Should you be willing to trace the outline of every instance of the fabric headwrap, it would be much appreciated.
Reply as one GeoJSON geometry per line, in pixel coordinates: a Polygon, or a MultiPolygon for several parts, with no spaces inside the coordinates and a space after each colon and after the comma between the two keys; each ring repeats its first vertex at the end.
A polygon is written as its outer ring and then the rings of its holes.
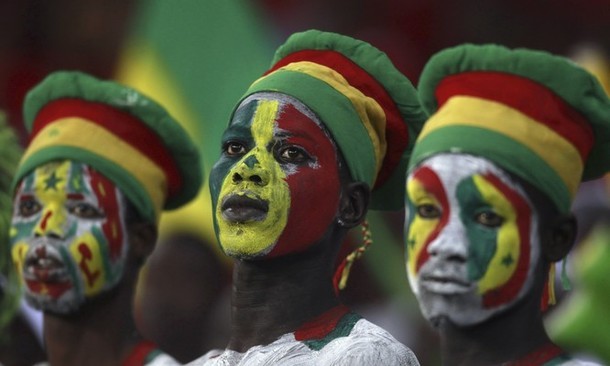
{"type": "Polygon", "coordinates": [[[133,89],[111,81],[102,81],[81,72],[60,71],[50,74],[27,94],[24,104],[24,117],[30,140],[14,180],[14,185],[36,167],[53,160],[69,159],[87,164],[99,171],[117,185],[143,217],[157,224],[162,210],[176,208],[190,201],[198,192],[202,183],[202,165],[199,152],[183,128],[156,102],[133,89]]]}
{"type": "Polygon", "coordinates": [[[310,30],[294,34],[277,50],[270,69],[250,86],[243,98],[258,92],[270,91],[283,93],[296,98],[313,110],[330,132],[347,163],[351,175],[354,180],[368,183],[372,190],[371,209],[398,210],[404,206],[403,186],[409,153],[425,119],[425,115],[419,103],[416,91],[412,84],[392,63],[386,54],[366,42],[334,33],[310,30]]]}

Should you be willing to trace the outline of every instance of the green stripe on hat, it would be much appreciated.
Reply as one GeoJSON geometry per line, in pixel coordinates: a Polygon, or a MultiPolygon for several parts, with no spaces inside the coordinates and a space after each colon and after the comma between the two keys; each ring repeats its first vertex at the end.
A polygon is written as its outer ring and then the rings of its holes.
{"type": "Polygon", "coordinates": [[[519,48],[511,49],[499,45],[489,44],[483,45],[465,44],[443,50],[433,56],[426,65],[422,73],[418,87],[423,108],[430,114],[434,113],[438,107],[435,92],[438,85],[446,76],[471,71],[496,71],[525,77],[546,87],[556,94],[577,111],[590,123],[595,135],[595,142],[584,167],[583,180],[595,179],[606,173],[610,167],[608,159],[610,155],[610,101],[603,88],[596,78],[585,70],[568,59],[542,51],[519,48]]]}
{"type": "Polygon", "coordinates": [[[517,141],[493,131],[481,128],[456,124],[433,131],[417,142],[414,148],[409,165],[409,170],[414,168],[425,159],[439,153],[456,153],[471,154],[484,157],[498,164],[536,187],[545,187],[545,191],[552,201],[561,212],[568,212],[570,208],[571,197],[568,189],[556,172],[542,159],[532,151],[517,141]],[[490,141],[493,141],[493,149],[490,148],[490,141]]]}
{"type": "Polygon", "coordinates": [[[246,92],[245,96],[258,92],[270,91],[283,93],[298,99],[314,111],[327,127],[341,150],[361,158],[357,160],[345,158],[353,179],[365,182],[371,186],[375,175],[375,162],[373,148],[366,130],[361,123],[352,123],[360,118],[353,108],[349,99],[326,83],[316,78],[303,73],[285,70],[278,70],[254,83],[246,92]]]}

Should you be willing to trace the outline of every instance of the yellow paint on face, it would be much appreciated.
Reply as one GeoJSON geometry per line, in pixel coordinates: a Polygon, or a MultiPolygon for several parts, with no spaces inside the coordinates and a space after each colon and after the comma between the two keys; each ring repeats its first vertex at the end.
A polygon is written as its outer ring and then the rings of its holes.
{"type": "Polygon", "coordinates": [[[22,241],[13,245],[11,252],[12,258],[14,265],[16,273],[19,275],[21,284],[23,281],[23,269],[25,261],[25,257],[28,251],[29,245],[22,241]]]}
{"type": "Polygon", "coordinates": [[[86,232],[83,236],[74,241],[70,246],[69,249],[78,266],[78,268],[82,273],[84,287],[84,291],[87,296],[91,296],[101,292],[105,283],[105,276],[99,242],[91,232],[86,232]]]}
{"type": "Polygon", "coordinates": [[[416,179],[410,179],[407,183],[407,191],[409,215],[407,245],[407,249],[408,259],[407,266],[410,276],[415,276],[417,260],[428,242],[431,235],[438,226],[440,222],[440,218],[435,219],[423,218],[417,214],[416,207],[422,205],[432,205],[440,208],[441,206],[437,199],[425,189],[422,183],[416,179]]]}
{"type": "Polygon", "coordinates": [[[216,212],[221,247],[229,255],[258,256],[269,252],[273,247],[286,226],[290,204],[290,193],[288,185],[285,179],[286,175],[274,157],[272,151],[268,151],[268,147],[273,144],[275,122],[279,109],[279,102],[272,100],[260,100],[254,114],[252,124],[250,128],[254,142],[254,147],[233,166],[224,179],[219,196],[216,212]],[[267,201],[269,205],[269,210],[265,220],[243,223],[226,222],[223,218],[221,212],[222,203],[225,198],[234,194],[267,201]],[[247,178],[256,174],[267,184],[261,185],[251,181],[247,178]],[[236,173],[244,178],[239,184],[234,182],[233,177],[236,173]]]}
{"type": "Polygon", "coordinates": [[[36,169],[36,179],[34,183],[34,188],[43,208],[42,218],[36,226],[34,230],[35,234],[42,236],[53,233],[61,237],[65,234],[67,218],[67,213],[64,208],[67,198],[65,193],[67,189],[68,181],[68,177],[71,165],[70,161],[63,161],[60,163],[50,163],[36,169]]]}
{"type": "Polygon", "coordinates": [[[493,207],[497,214],[503,217],[504,221],[497,234],[497,246],[496,251],[490,262],[487,270],[482,278],[478,281],[478,293],[483,294],[490,290],[498,288],[506,283],[511,277],[516,269],[520,253],[520,241],[519,232],[517,224],[517,216],[513,204],[507,200],[503,193],[501,192],[483,177],[479,175],[474,175],[473,180],[482,197],[493,207]],[[505,262],[508,257],[512,258],[512,263],[505,262]]]}

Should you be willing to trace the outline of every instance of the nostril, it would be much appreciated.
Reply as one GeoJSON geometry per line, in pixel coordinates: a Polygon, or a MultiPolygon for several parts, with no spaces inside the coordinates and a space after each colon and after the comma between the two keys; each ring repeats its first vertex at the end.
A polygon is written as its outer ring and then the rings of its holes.
{"type": "Polygon", "coordinates": [[[234,173],[236,174],[233,174],[232,179],[234,183],[238,183],[242,181],[243,180],[242,176],[238,173],[234,173]]]}
{"type": "Polygon", "coordinates": [[[251,175],[249,178],[250,181],[254,182],[254,183],[259,185],[262,184],[262,178],[258,175],[251,175]]]}
{"type": "Polygon", "coordinates": [[[46,236],[51,238],[54,239],[61,239],[60,235],[56,234],[58,233],[51,232],[49,233],[47,233],[46,236]]]}
{"type": "Polygon", "coordinates": [[[450,262],[460,263],[461,264],[466,262],[466,260],[463,256],[457,255],[452,255],[448,256],[447,260],[450,262]]]}

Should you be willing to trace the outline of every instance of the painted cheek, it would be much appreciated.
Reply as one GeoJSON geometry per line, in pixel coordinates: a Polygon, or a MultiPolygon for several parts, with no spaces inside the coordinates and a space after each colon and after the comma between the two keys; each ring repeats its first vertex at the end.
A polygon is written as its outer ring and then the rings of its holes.
{"type": "Polygon", "coordinates": [[[522,195],[507,185],[494,175],[488,174],[484,176],[474,176],[473,180],[483,199],[504,218],[503,224],[497,229],[496,250],[488,262],[487,269],[482,277],[478,282],[478,290],[483,296],[483,305],[487,308],[495,307],[514,300],[519,293],[527,276],[530,262],[530,246],[529,239],[531,223],[531,211],[529,205],[522,195]]]}
{"type": "Polygon", "coordinates": [[[80,272],[83,284],[84,292],[86,296],[91,296],[100,292],[103,288],[105,276],[104,277],[103,257],[101,251],[100,244],[96,237],[90,232],[88,232],[75,240],[69,249],[71,255],[77,268],[80,272]]]}
{"type": "Polygon", "coordinates": [[[279,110],[279,101],[259,101],[253,117],[251,131],[255,146],[229,170],[223,181],[221,189],[216,200],[215,215],[219,240],[223,249],[229,254],[239,256],[257,256],[267,252],[275,244],[286,225],[290,200],[288,186],[285,180],[286,175],[267,147],[273,142],[274,137],[275,119],[279,110]],[[243,224],[226,222],[222,217],[222,211],[219,205],[223,198],[233,194],[244,195],[252,198],[266,200],[269,205],[269,210],[264,220],[243,224]],[[239,178],[234,182],[233,177],[239,178]]]}
{"type": "Polygon", "coordinates": [[[288,214],[286,226],[269,256],[276,256],[288,253],[303,251],[314,243],[318,242],[329,228],[337,213],[340,193],[340,183],[336,148],[330,139],[316,122],[302,113],[293,104],[287,104],[282,107],[282,111],[277,121],[278,129],[292,134],[287,138],[286,143],[302,147],[315,158],[315,163],[303,164],[295,167],[296,171],[291,171],[285,178],[288,186],[290,197],[290,206],[285,209],[288,214]]]}
{"type": "Polygon", "coordinates": [[[407,181],[407,208],[409,211],[409,220],[406,225],[407,235],[406,245],[407,265],[409,275],[414,277],[429,258],[428,246],[439,234],[446,225],[449,217],[450,211],[446,194],[441,181],[437,175],[430,169],[426,167],[422,167],[415,171],[412,177],[407,181]],[[425,204],[431,204],[442,209],[441,218],[432,219],[420,217],[417,212],[416,207],[425,204]]]}
{"type": "Polygon", "coordinates": [[[108,248],[108,256],[111,262],[113,262],[119,259],[124,250],[124,246],[125,236],[123,230],[125,207],[119,198],[117,189],[114,184],[98,172],[89,169],[89,173],[91,186],[99,204],[105,212],[106,218],[101,227],[105,244],[108,248]]]}

